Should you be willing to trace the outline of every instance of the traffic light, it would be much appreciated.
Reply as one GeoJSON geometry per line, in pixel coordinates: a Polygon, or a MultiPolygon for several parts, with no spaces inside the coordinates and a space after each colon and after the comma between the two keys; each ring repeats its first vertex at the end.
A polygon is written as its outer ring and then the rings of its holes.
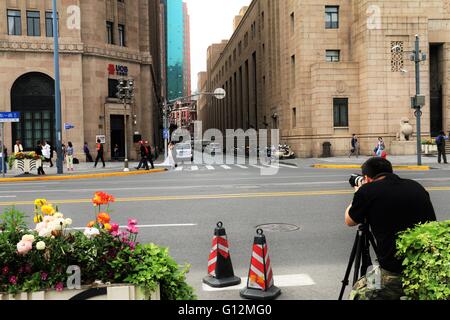
{"type": "Polygon", "coordinates": [[[120,79],[118,84],[116,88],[117,88],[117,92],[116,94],[117,98],[121,99],[121,100],[125,98],[126,94],[125,89],[125,81],[124,79],[120,79]]]}

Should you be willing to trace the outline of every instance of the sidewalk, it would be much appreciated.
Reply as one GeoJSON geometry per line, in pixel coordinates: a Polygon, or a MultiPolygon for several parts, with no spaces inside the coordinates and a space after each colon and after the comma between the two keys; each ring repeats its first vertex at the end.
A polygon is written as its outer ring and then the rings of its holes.
{"type": "Polygon", "coordinates": [[[166,171],[166,169],[162,167],[157,167],[156,164],[161,161],[155,162],[155,170],[145,171],[147,170],[142,169],[138,171],[134,168],[138,167],[139,162],[135,161],[129,162],[128,166],[130,170],[129,172],[124,172],[124,162],[107,162],[104,169],[101,163],[97,165],[97,168],[94,168],[94,163],[87,163],[83,162],[74,166],[74,171],[68,171],[65,165],[63,167],[63,175],[57,175],[56,161],[53,161],[54,166],[50,168],[48,163],[43,164],[46,175],[42,176],[37,175],[37,169],[30,171],[31,174],[25,176],[21,170],[15,170],[14,168],[8,171],[4,179],[2,174],[0,174],[0,182],[27,181],[52,180],[80,179],[97,178],[112,176],[123,176],[139,174],[147,174],[166,171]]]}
{"type": "MultiPolygon", "coordinates": [[[[304,159],[300,158],[289,160],[283,160],[279,162],[284,163],[295,164],[300,167],[310,167],[314,165],[335,165],[339,166],[344,165],[344,166],[349,165],[360,166],[367,160],[372,156],[361,156],[358,158],[354,157],[350,158],[346,157],[315,158],[306,158],[304,159]]],[[[417,166],[417,156],[411,155],[413,156],[388,156],[387,159],[395,166],[417,166]]],[[[450,170],[450,164],[438,164],[437,156],[422,156],[422,165],[430,167],[430,169],[450,170]]]]}

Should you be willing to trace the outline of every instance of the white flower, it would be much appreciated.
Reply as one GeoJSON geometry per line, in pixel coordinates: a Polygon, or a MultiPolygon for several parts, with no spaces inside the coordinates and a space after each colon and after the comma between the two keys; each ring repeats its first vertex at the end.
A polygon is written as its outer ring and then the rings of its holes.
{"type": "Polygon", "coordinates": [[[68,226],[72,225],[73,222],[72,219],[68,218],[66,219],[65,219],[64,223],[67,227],[68,226]]]}
{"type": "Polygon", "coordinates": [[[39,236],[42,237],[50,237],[52,232],[52,229],[51,229],[47,227],[48,228],[44,228],[39,231],[39,236]]]}
{"type": "Polygon", "coordinates": [[[64,216],[64,215],[58,212],[54,214],[54,217],[57,219],[65,217],[64,216]]]}
{"type": "Polygon", "coordinates": [[[25,235],[22,237],[22,241],[26,241],[33,242],[35,241],[35,237],[32,235],[25,235]]]}
{"type": "Polygon", "coordinates": [[[36,245],[36,249],[41,251],[45,249],[46,247],[46,246],[45,242],[41,241],[39,241],[36,245]]]}
{"type": "Polygon", "coordinates": [[[89,239],[90,239],[100,234],[100,231],[96,228],[86,228],[84,232],[84,235],[89,239]]]}

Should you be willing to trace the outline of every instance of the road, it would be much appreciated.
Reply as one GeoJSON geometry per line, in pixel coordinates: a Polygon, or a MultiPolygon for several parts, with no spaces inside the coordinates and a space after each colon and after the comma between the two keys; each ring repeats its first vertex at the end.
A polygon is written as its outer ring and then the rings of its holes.
{"type": "MultiPolygon", "coordinates": [[[[89,200],[95,191],[104,191],[114,195],[118,200],[113,206],[112,220],[125,226],[129,217],[136,218],[142,226],[139,240],[145,243],[150,242],[169,247],[171,255],[181,264],[188,263],[192,265],[187,281],[194,287],[199,299],[240,299],[238,290],[208,291],[202,286],[202,278],[206,276],[207,264],[214,229],[218,220],[223,222],[227,232],[235,274],[240,277],[247,276],[256,227],[264,224],[281,223],[297,226],[298,230],[287,232],[266,232],[274,274],[282,286],[282,294],[279,299],[299,300],[324,299],[337,299],[356,231],[343,224],[344,211],[352,198],[352,190],[348,183],[348,176],[355,170],[330,170],[282,166],[276,175],[262,176],[260,168],[246,165],[211,166],[199,165],[186,165],[176,171],[139,176],[85,180],[15,183],[0,184],[0,210],[16,203],[18,209],[28,212],[30,225],[32,221],[33,202],[35,198],[45,198],[58,205],[65,216],[73,219],[75,227],[84,227],[94,216],[94,210],[89,200]]],[[[439,220],[450,220],[450,208],[447,200],[450,195],[450,171],[434,170],[427,172],[401,171],[401,177],[416,179],[430,190],[431,197],[439,220]]]]}

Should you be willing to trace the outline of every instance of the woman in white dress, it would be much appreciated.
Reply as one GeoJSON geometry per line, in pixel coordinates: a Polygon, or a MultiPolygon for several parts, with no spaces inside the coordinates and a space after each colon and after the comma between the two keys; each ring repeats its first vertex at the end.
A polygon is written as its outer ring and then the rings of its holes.
{"type": "Polygon", "coordinates": [[[164,162],[161,164],[156,166],[170,167],[171,169],[175,168],[175,163],[173,155],[173,151],[174,147],[173,143],[170,143],[168,146],[168,155],[164,162]]]}

